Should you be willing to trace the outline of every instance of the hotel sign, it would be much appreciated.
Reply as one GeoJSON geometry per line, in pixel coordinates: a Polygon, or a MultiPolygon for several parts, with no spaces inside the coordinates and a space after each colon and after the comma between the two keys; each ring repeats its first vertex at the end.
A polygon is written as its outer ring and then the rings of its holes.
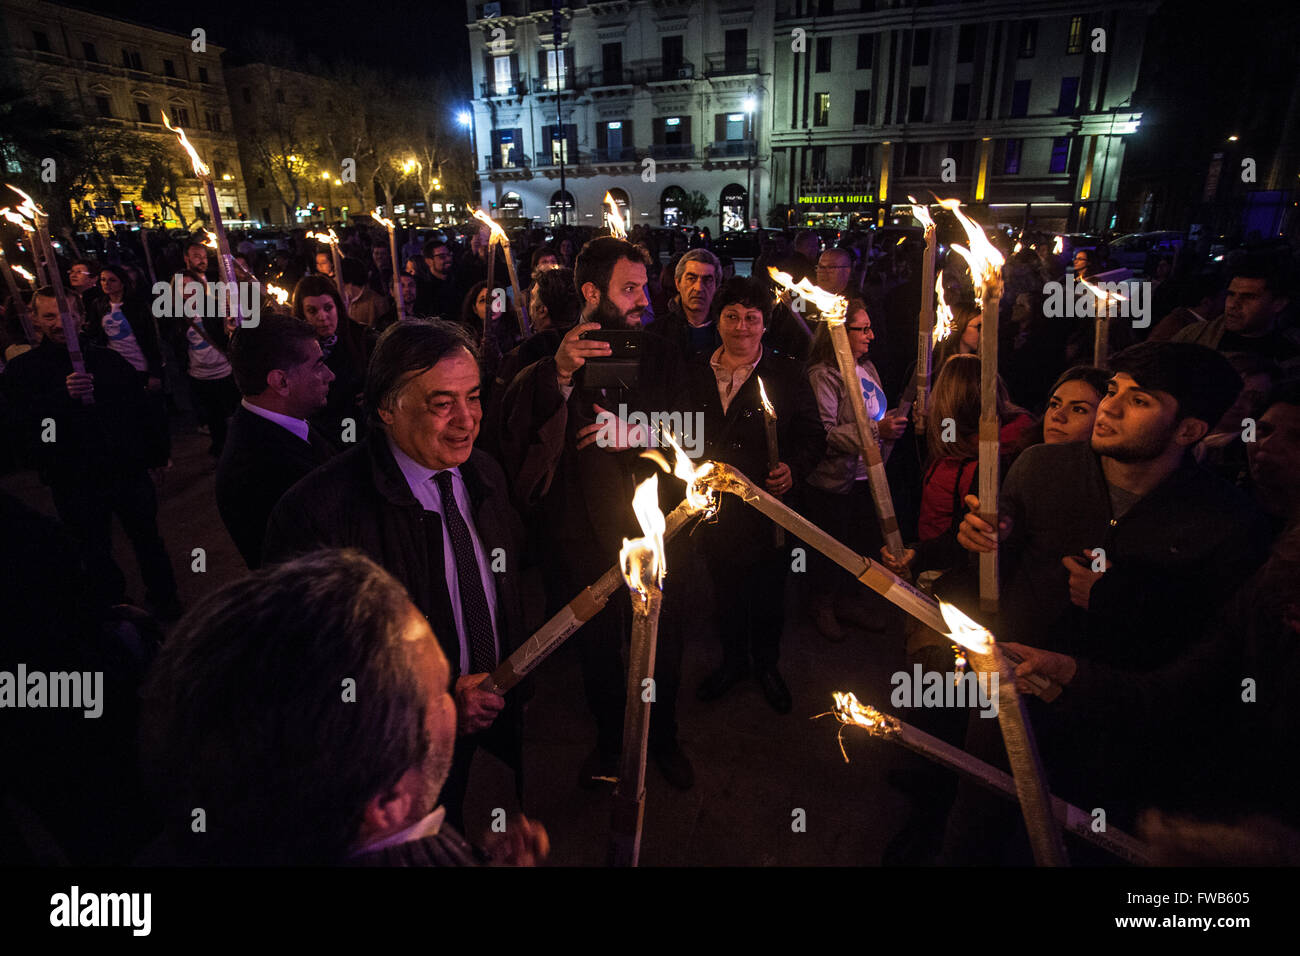
{"type": "Polygon", "coordinates": [[[797,205],[853,205],[874,204],[876,200],[874,194],[868,193],[856,194],[801,195],[797,197],[797,205]]]}

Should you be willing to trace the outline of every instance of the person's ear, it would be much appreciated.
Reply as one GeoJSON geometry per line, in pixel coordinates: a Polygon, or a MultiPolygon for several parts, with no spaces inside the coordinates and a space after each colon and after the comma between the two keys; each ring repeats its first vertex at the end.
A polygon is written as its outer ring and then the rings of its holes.
{"type": "Polygon", "coordinates": [[[1211,430],[1211,426],[1201,419],[1188,416],[1178,424],[1175,434],[1175,441],[1179,444],[1185,446],[1191,446],[1196,444],[1204,438],[1211,430]]]}
{"type": "Polygon", "coordinates": [[[592,282],[584,282],[582,288],[582,292],[584,300],[587,304],[595,304],[599,302],[600,298],[600,289],[592,282]]]}
{"type": "Polygon", "coordinates": [[[377,409],[377,414],[384,425],[391,427],[396,419],[391,407],[385,406],[377,409]]]}
{"type": "Polygon", "coordinates": [[[371,797],[365,805],[358,836],[359,842],[364,843],[379,837],[397,832],[409,824],[416,792],[410,781],[411,771],[407,771],[395,785],[385,792],[371,797]]]}
{"type": "Polygon", "coordinates": [[[288,376],[284,370],[274,369],[267,374],[267,384],[270,389],[278,394],[283,395],[287,394],[289,390],[288,376]]]}

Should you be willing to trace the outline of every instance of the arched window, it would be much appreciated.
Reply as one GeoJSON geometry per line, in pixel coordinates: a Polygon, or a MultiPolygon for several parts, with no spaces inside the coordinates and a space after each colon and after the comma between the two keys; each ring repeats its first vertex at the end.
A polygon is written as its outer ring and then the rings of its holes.
{"type": "Polygon", "coordinates": [[[522,218],[523,214],[523,201],[521,196],[516,192],[511,191],[504,194],[499,204],[499,211],[502,217],[507,218],[522,218]]]}
{"type": "Polygon", "coordinates": [[[559,225],[563,222],[570,224],[575,224],[576,206],[572,194],[566,191],[557,191],[551,197],[549,208],[550,220],[552,225],[559,225]]]}
{"type": "Polygon", "coordinates": [[[660,201],[661,209],[661,221],[664,227],[674,227],[687,224],[682,220],[681,208],[687,197],[685,191],[679,186],[669,186],[662,192],[660,201]]]}
{"type": "Polygon", "coordinates": [[[732,183],[722,189],[719,202],[722,232],[745,231],[748,218],[747,192],[743,186],[732,183]]]}

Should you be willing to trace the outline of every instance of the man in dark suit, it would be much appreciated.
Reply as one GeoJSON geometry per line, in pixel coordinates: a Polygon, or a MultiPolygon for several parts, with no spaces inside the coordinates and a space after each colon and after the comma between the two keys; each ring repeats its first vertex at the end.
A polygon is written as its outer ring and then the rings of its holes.
{"type": "Polygon", "coordinates": [[[392,325],[377,342],[368,368],[365,403],[374,426],[366,441],[332,460],[289,489],[271,513],[263,555],[268,564],[319,548],[356,548],[378,562],[406,587],[414,604],[428,620],[450,664],[459,732],[451,771],[442,794],[450,823],[461,829],[463,800],[471,759],[479,746],[486,746],[513,767],[520,780],[522,732],[519,690],[505,698],[477,689],[485,678],[526,636],[519,585],[522,526],[510,503],[504,473],[491,457],[473,447],[481,423],[480,372],[474,345],[459,326],[433,319],[428,322],[392,325]]]}
{"type": "Polygon", "coordinates": [[[305,420],[325,408],[330,383],[334,380],[313,329],[300,319],[267,314],[258,326],[238,329],[232,339],[230,359],[234,377],[244,399],[230,422],[230,431],[216,473],[216,498],[221,518],[250,570],[262,564],[262,546],[270,513],[284,492],[332,456],[336,450],[305,420]]]}
{"type": "MultiPolygon", "coordinates": [[[[576,258],[575,285],[584,305],[578,323],[565,335],[555,353],[519,371],[503,400],[502,453],[517,501],[532,511],[541,540],[549,547],[544,567],[549,610],[556,611],[616,563],[622,538],[641,535],[631,504],[636,485],[656,469],[640,455],[645,446],[621,439],[605,440],[609,415],[656,415],[685,409],[685,369],[675,344],[639,330],[646,304],[646,265],[638,248],[623,240],[603,236],[587,243],[576,258]],[[611,344],[582,335],[604,328],[630,335],[638,357],[616,372],[610,372],[611,344]]],[[[579,784],[589,788],[617,772],[626,700],[626,670],[620,653],[630,625],[630,601],[621,588],[606,608],[585,623],[578,636],[586,698],[597,724],[597,746],[580,769],[579,784]]],[[[692,606],[684,597],[692,576],[683,572],[690,553],[679,537],[666,557],[674,569],[659,628],[649,748],[665,778],[680,790],[693,786],[693,769],[678,744],[675,711],[682,647],[683,609],[692,606]]],[[[660,507],[668,511],[677,501],[663,500],[660,507]]]]}
{"type": "MultiPolygon", "coordinates": [[[[715,314],[722,345],[690,367],[692,408],[703,415],[704,458],[733,465],[772,494],[787,500],[825,454],[825,436],[813,391],[799,361],[761,345],[772,311],[772,297],[763,279],[737,277],[728,281],[717,295],[715,314]],[[770,468],[763,392],[776,413],[778,464],[770,468]]],[[[733,496],[723,496],[717,520],[697,529],[713,584],[716,631],[722,643],[723,664],[701,684],[697,695],[703,700],[717,700],[752,670],[767,701],[781,715],[793,707],[790,693],[776,666],[784,621],[785,580],[791,564],[788,544],[778,544],[771,520],[733,496]]]]}

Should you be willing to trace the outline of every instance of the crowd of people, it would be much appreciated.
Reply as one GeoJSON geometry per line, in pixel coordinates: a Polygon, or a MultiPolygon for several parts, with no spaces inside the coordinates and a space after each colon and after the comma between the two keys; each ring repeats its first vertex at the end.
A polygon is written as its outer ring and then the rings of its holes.
{"type": "MultiPolygon", "coordinates": [[[[482,748],[512,767],[523,800],[524,704],[545,668],[503,696],[479,686],[535,629],[616,564],[623,538],[639,536],[632,491],[659,466],[642,453],[663,436],[608,425],[608,415],[701,422],[699,458],[729,463],[843,542],[983,619],[1022,660],[1017,677],[1050,676],[1065,692],[1029,710],[1053,793],[1129,829],[1145,807],[1236,822],[1248,813],[1283,828],[1300,824],[1284,766],[1300,726],[1295,658],[1300,628],[1300,328],[1288,259],[1234,253],[1219,271],[1162,266],[1149,328],[1116,321],[1103,368],[1092,365],[1092,321],[1046,316],[1043,287],[1068,271],[1044,246],[1009,253],[998,329],[1001,484],[997,529],[978,517],[981,303],[958,256],[940,264],[953,328],[933,349],[933,386],[924,415],[899,411],[914,395],[920,251],[911,243],[880,251],[856,233],[828,246],[811,230],[768,237],[746,278],[699,233],[674,238],[523,234],[513,243],[524,285],[516,299],[486,233],[408,242],[395,265],[386,233],[344,228],[339,257],[299,234],[269,253],[232,235],[238,277],[265,291],[258,321],[160,311],[141,251],[125,239],[65,268],[86,371],[73,371],[56,296],[47,287],[6,306],[2,402],[9,467],[34,465],[52,492],[57,525],[8,496],[7,596],[25,625],[1,661],[106,667],[134,704],[96,735],[25,712],[33,733],[6,735],[7,765],[34,768],[6,785],[0,840],[39,859],[55,845],[72,861],[422,865],[540,862],[548,852],[545,828],[521,815],[504,832],[467,843],[462,834],[469,769],[482,748]],[[157,478],[178,427],[205,431],[215,465],[215,507],[249,572],[185,610],[158,517],[157,478]],[[841,295],[857,382],[843,380],[829,331],[812,304],[774,292],[767,265],[841,295]],[[907,547],[901,556],[884,547],[850,392],[861,390],[907,547]],[[975,555],[1000,553],[1002,608],[994,621],[977,612],[975,555]],[[111,547],[114,515],[128,535],[147,591],[136,609],[111,547]],[[78,828],[69,789],[88,780],[103,786],[101,828],[78,828]],[[56,734],[89,754],[81,774],[43,773],[56,734]],[[763,397],[776,409],[778,461],[770,460],[763,397]]],[[[793,594],[822,640],[871,639],[899,669],[955,670],[951,640],[907,621],[885,602],[847,600],[859,583],[818,553],[795,575],[791,540],[741,500],[725,497],[715,518],[669,543],[648,752],[668,784],[690,790],[696,774],[678,736],[677,705],[688,624],[706,609],[716,665],[691,693],[715,702],[752,677],[776,715],[794,709],[779,655],[793,594]]],[[[892,780],[910,797],[911,817],[886,850],[886,862],[1025,862],[1029,853],[1015,807],[917,759],[899,762],[892,780]]],[[[594,740],[576,784],[595,789],[620,772],[631,602],[623,588],[575,634],[594,740]]],[[[952,708],[903,717],[993,763],[1006,765],[995,723],[952,708]]],[[[184,299],[220,279],[210,248],[195,240],[158,244],[149,258],[184,299]]],[[[1158,830],[1171,844],[1204,846],[1195,822],[1169,817],[1158,830]]],[[[662,479],[663,511],[680,501],[682,484],[662,479]]],[[[1245,823],[1238,858],[1264,853],[1245,823]]],[[[1096,274],[1085,252],[1074,272],[1096,274]]]]}

